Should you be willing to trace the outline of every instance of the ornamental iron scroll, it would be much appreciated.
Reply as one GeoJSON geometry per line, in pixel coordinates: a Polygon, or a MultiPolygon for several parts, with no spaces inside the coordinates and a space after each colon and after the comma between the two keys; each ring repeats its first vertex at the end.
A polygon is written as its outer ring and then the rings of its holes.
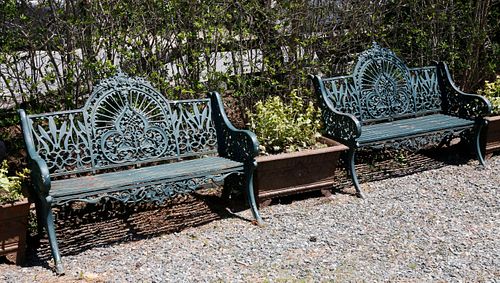
{"type": "Polygon", "coordinates": [[[202,99],[198,100],[189,100],[170,102],[172,130],[175,134],[177,144],[177,148],[179,156],[206,153],[215,153],[217,150],[217,138],[216,131],[212,117],[212,111],[209,99],[202,99]]]}
{"type": "Polygon", "coordinates": [[[151,202],[160,205],[168,199],[179,195],[193,192],[203,187],[203,185],[214,183],[221,183],[224,179],[230,175],[235,174],[241,175],[243,172],[230,172],[204,176],[173,182],[168,181],[157,183],[145,184],[141,186],[107,192],[96,195],[91,195],[84,198],[55,200],[57,205],[62,205],[74,202],[99,203],[102,200],[108,200],[113,199],[125,203],[130,203],[151,202]]]}
{"type": "MultiPolygon", "coordinates": [[[[226,115],[220,95],[216,92],[211,92],[209,95],[213,112],[213,121],[216,126],[218,143],[218,152],[221,157],[228,158],[235,161],[244,163],[247,169],[251,168],[255,168],[255,157],[258,153],[258,140],[254,133],[247,130],[241,130],[234,128],[226,115]]],[[[231,179],[229,183],[233,183],[231,179]]]]}
{"type": "Polygon", "coordinates": [[[105,157],[109,160],[115,163],[121,163],[129,161],[130,159],[137,160],[143,160],[159,158],[168,147],[168,138],[165,132],[157,126],[151,126],[149,121],[145,115],[134,107],[129,105],[122,109],[116,120],[115,125],[115,129],[107,131],[102,137],[101,142],[101,148],[105,157]]]}
{"type": "Polygon", "coordinates": [[[320,103],[321,111],[326,135],[331,137],[335,137],[344,142],[350,145],[356,145],[356,140],[361,134],[360,130],[359,125],[355,120],[348,116],[344,114],[338,113],[331,111],[325,101],[321,98],[320,103]]]}
{"type": "Polygon", "coordinates": [[[51,175],[56,176],[87,171],[92,167],[91,160],[90,145],[83,119],[83,113],[80,111],[67,111],[45,115],[32,115],[29,120],[31,132],[34,141],[35,149],[40,157],[45,160],[51,175]]]}
{"type": "Polygon", "coordinates": [[[476,118],[483,117],[491,113],[491,105],[487,99],[482,96],[475,94],[468,94],[463,92],[456,86],[451,77],[450,73],[446,64],[440,61],[437,68],[438,78],[440,88],[443,94],[443,100],[442,107],[445,114],[466,118],[476,118]]]}
{"type": "Polygon", "coordinates": [[[167,100],[144,79],[128,77],[120,71],[118,74],[101,82],[94,90],[85,107],[86,118],[92,135],[92,149],[95,168],[112,167],[127,163],[145,161],[153,161],[177,156],[175,136],[172,130],[170,115],[170,106],[167,100]]]}
{"type": "Polygon", "coordinates": [[[393,140],[385,142],[368,145],[368,147],[376,149],[386,149],[401,150],[401,149],[410,151],[415,152],[426,149],[431,148],[449,143],[453,138],[461,136],[462,133],[468,129],[453,129],[451,130],[447,130],[430,134],[422,135],[423,136],[406,137],[401,139],[393,140]]]}
{"type": "Polygon", "coordinates": [[[360,55],[353,73],[353,77],[356,85],[361,111],[361,121],[392,119],[415,113],[415,99],[411,90],[409,70],[406,66],[391,50],[380,47],[377,43],[374,43],[372,48],[365,51],[360,55]]]}
{"type": "Polygon", "coordinates": [[[353,77],[349,76],[350,77],[343,77],[327,79],[323,80],[324,85],[327,93],[327,97],[330,101],[336,110],[346,113],[350,113],[360,120],[361,116],[361,111],[359,98],[357,94],[356,88],[353,77]]]}
{"type": "Polygon", "coordinates": [[[411,81],[412,89],[414,93],[416,106],[416,112],[420,113],[437,112],[441,112],[442,99],[437,76],[437,69],[435,66],[433,67],[414,68],[410,69],[410,77],[411,81]]]}

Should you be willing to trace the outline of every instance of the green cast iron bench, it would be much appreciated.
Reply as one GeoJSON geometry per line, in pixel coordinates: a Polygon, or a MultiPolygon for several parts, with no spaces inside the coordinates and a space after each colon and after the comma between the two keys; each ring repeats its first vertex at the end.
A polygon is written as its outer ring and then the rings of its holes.
{"type": "Polygon", "coordinates": [[[477,157],[482,165],[486,164],[480,149],[479,140],[481,129],[486,123],[484,116],[491,112],[491,104],[482,96],[464,93],[457,88],[453,82],[446,64],[440,61],[433,66],[414,68],[408,68],[393,52],[374,43],[373,47],[361,53],[356,64],[352,75],[326,78],[311,76],[318,97],[325,129],[325,135],[348,146],[348,163],[350,174],[358,196],[363,197],[355,169],[355,151],[359,148],[367,147],[382,148],[401,148],[416,150],[437,144],[441,145],[455,137],[469,133],[473,135],[477,157]]]}
{"type": "Polygon", "coordinates": [[[40,114],[27,115],[23,109],[19,111],[34,186],[33,190],[37,200],[36,206],[39,223],[43,223],[47,232],[57,274],[64,273],[55,232],[52,207],[77,201],[96,203],[102,200],[112,199],[127,203],[150,202],[160,204],[166,199],[182,193],[190,193],[211,182],[224,182],[224,193],[229,185],[233,189],[245,189],[253,215],[258,223],[262,223],[254,197],[253,188],[253,172],[257,165],[254,158],[258,152],[258,142],[255,135],[249,131],[235,129],[227,119],[219,93],[211,92],[208,99],[168,101],[144,79],[127,76],[121,72],[100,82],[94,89],[83,108],[77,110],[40,114]]]}

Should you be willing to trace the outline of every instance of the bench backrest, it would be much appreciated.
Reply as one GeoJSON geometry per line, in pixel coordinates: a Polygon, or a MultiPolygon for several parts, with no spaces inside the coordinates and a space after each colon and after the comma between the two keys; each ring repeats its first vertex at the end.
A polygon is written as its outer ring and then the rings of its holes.
{"type": "Polygon", "coordinates": [[[42,114],[28,115],[31,136],[38,154],[46,161],[52,176],[58,176],[159,161],[179,159],[192,156],[210,155],[217,152],[217,141],[216,132],[212,118],[212,111],[209,99],[169,101],[142,78],[129,77],[121,73],[100,82],[95,88],[83,108],[76,110],[42,114]]]}
{"type": "Polygon", "coordinates": [[[374,43],[373,47],[360,54],[352,75],[322,79],[326,91],[323,95],[323,99],[329,100],[337,110],[355,115],[363,123],[382,121],[441,112],[441,94],[438,83],[437,70],[435,66],[416,68],[408,68],[393,52],[374,43]]]}

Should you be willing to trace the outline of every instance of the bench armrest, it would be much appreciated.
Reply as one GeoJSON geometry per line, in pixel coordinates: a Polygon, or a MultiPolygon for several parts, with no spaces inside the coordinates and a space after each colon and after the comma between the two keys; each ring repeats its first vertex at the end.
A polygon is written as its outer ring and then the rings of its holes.
{"type": "Polygon", "coordinates": [[[253,132],[246,130],[241,130],[237,129],[232,125],[227,116],[223,107],[222,101],[219,93],[215,92],[212,92],[208,95],[211,101],[212,112],[212,116],[216,127],[218,143],[218,152],[221,157],[228,158],[235,161],[242,162],[248,165],[254,163],[254,158],[259,154],[259,144],[256,136],[253,132]]]}
{"type": "Polygon", "coordinates": [[[50,175],[48,167],[46,163],[39,155],[35,150],[34,142],[30,133],[30,129],[28,119],[24,110],[20,108],[19,112],[21,124],[22,131],[27,153],[29,169],[31,170],[31,177],[32,181],[35,186],[35,189],[38,189],[37,193],[41,192],[44,196],[48,195],[50,189],[51,183],[50,175]]]}
{"type": "Polygon", "coordinates": [[[473,119],[481,118],[490,114],[492,110],[491,104],[485,97],[475,94],[470,94],[462,92],[454,83],[451,76],[447,65],[443,62],[437,63],[439,85],[444,95],[443,100],[443,111],[447,114],[463,118],[473,119]]]}
{"type": "Polygon", "coordinates": [[[336,110],[331,102],[327,97],[327,93],[321,78],[316,75],[310,75],[310,79],[312,79],[315,91],[317,95],[322,114],[324,127],[324,134],[328,137],[352,147],[358,147],[357,139],[361,134],[361,125],[358,119],[354,115],[336,110]]]}

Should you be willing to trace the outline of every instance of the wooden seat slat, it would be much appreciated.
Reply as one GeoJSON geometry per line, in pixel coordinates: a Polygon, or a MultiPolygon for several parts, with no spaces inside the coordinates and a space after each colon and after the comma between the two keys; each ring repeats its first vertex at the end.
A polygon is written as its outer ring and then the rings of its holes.
{"type": "Polygon", "coordinates": [[[107,190],[114,191],[127,186],[152,183],[160,181],[164,182],[182,180],[200,176],[213,175],[229,172],[243,170],[243,165],[242,163],[219,157],[209,157],[177,162],[145,167],[141,168],[115,172],[58,180],[53,182],[51,187],[52,195],[55,199],[67,199],[67,195],[75,198],[86,197],[95,194],[99,194],[107,190]]]}
{"type": "Polygon", "coordinates": [[[447,129],[468,128],[472,127],[474,125],[474,121],[464,119],[456,117],[440,114],[435,114],[433,115],[425,116],[409,119],[400,120],[364,126],[358,141],[362,144],[380,141],[389,140],[413,136],[428,133],[442,131],[447,129]]]}

